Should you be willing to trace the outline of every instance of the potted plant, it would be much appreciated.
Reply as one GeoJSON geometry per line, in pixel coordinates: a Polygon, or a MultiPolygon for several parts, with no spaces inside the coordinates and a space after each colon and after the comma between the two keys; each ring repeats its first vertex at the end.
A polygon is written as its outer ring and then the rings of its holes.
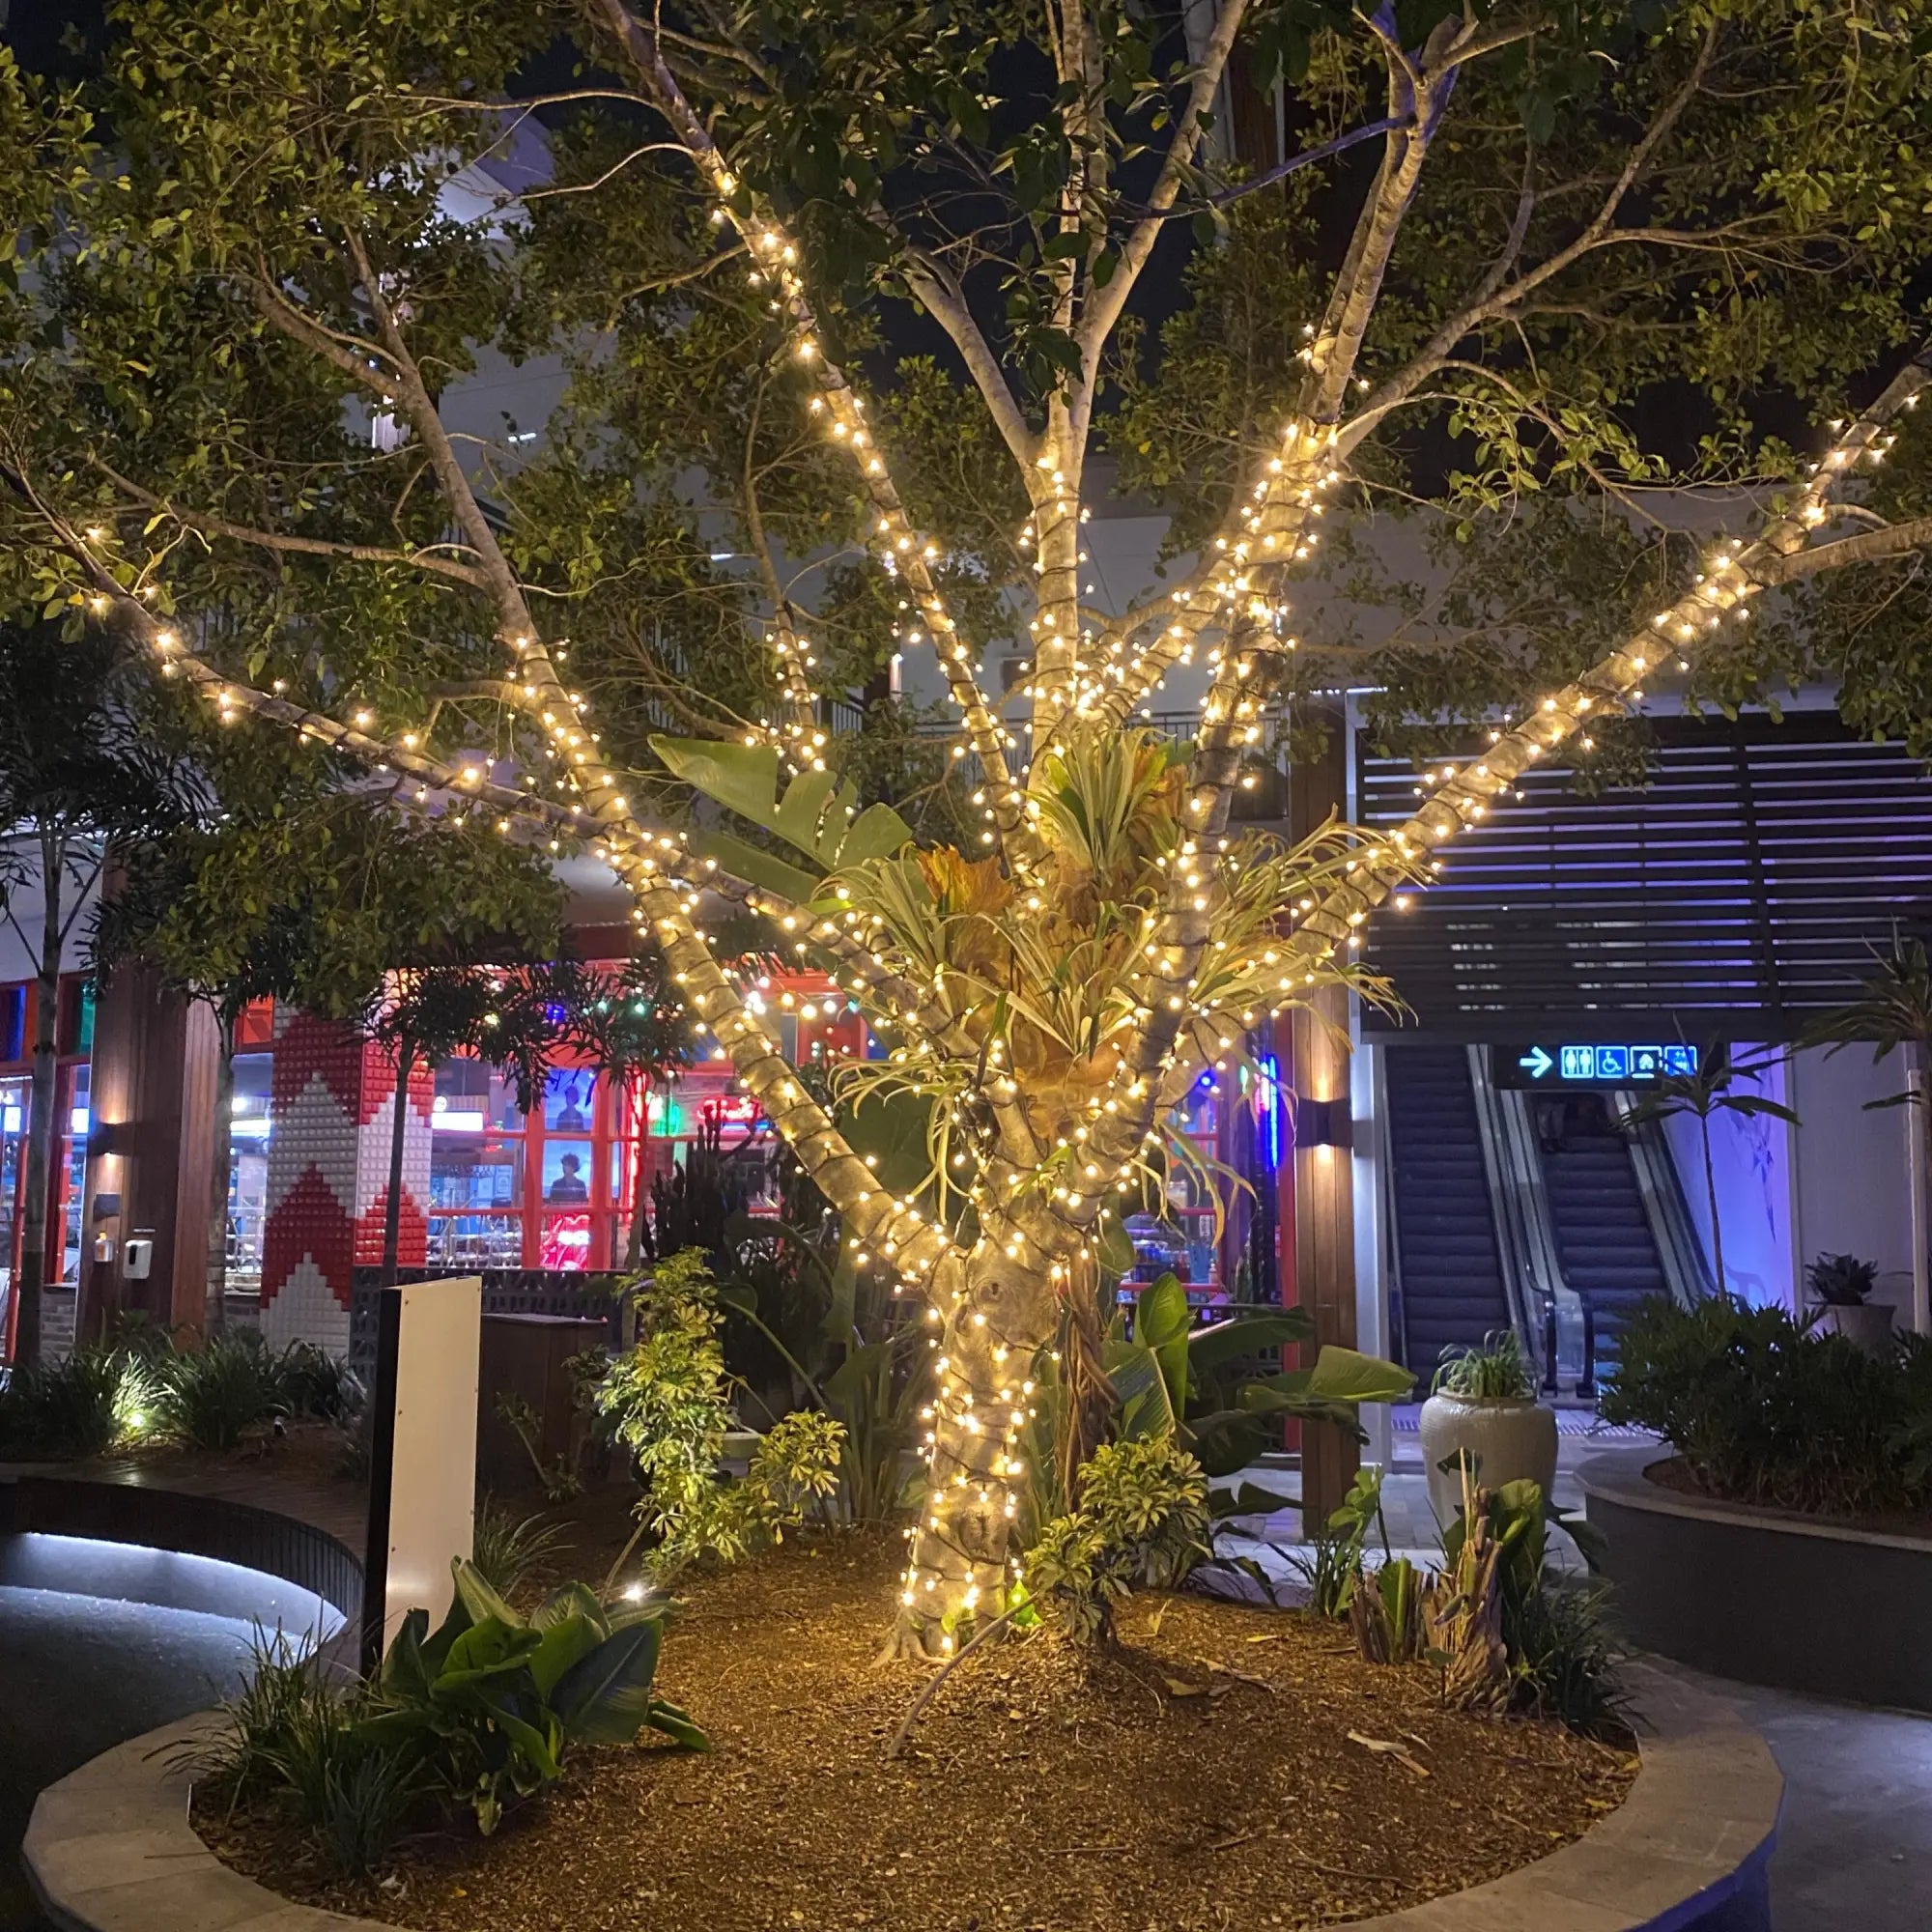
{"type": "Polygon", "coordinates": [[[1419,1418],[1419,1435],[1432,1507],[1444,1526],[1454,1521],[1462,1500],[1461,1461],[1471,1459],[1482,1486],[1492,1491],[1516,1479],[1537,1482],[1546,1497],[1552,1493],[1557,1455],[1557,1428],[1554,1413],[1537,1404],[1531,1371],[1513,1329],[1489,1333],[1480,1345],[1445,1350],[1419,1418]]]}
{"type": "Polygon", "coordinates": [[[1877,1277],[1877,1264],[1850,1254],[1821,1255],[1806,1270],[1807,1285],[1817,1309],[1815,1325],[1822,1330],[1837,1333],[1873,1352],[1881,1352],[1889,1344],[1894,1311],[1889,1304],[1869,1301],[1877,1277]]]}

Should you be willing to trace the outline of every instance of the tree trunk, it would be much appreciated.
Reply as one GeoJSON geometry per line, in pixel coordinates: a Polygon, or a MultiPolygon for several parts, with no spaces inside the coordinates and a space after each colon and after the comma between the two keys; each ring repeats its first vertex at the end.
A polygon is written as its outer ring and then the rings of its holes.
{"type": "Polygon", "coordinates": [[[42,833],[43,926],[35,989],[35,1017],[20,1264],[14,1284],[15,1311],[14,1360],[16,1366],[32,1367],[42,1359],[43,1292],[47,1280],[48,1213],[52,1153],[55,1141],[57,1083],[56,1041],[61,956],[60,937],[65,849],[58,833],[42,833]]]}
{"type": "Polygon", "coordinates": [[[218,1041],[206,1275],[204,1332],[212,1337],[225,1326],[225,1291],[228,1244],[228,1216],[232,1157],[235,1039],[238,1017],[224,1003],[214,1009],[218,1041]]]}
{"type": "Polygon", "coordinates": [[[1700,1117],[1702,1153],[1712,1229],[1713,1261],[1717,1292],[1721,1294],[1727,1292],[1722,1254],[1719,1194],[1716,1185],[1709,1119],[1706,1115],[1700,1117]]]}
{"type": "Polygon", "coordinates": [[[400,1212],[408,1104],[408,1087],[415,1057],[413,1047],[405,1041],[398,1048],[384,1235],[383,1266],[384,1283],[393,1284],[397,1278],[399,1261],[400,1212]]]}
{"type": "MultiPolygon", "coordinates": [[[[1008,1583],[1008,1541],[1014,1509],[1013,1485],[1024,1477],[1016,1460],[1017,1440],[1026,1420],[1034,1359],[1056,1336],[1060,1296],[1049,1267],[1048,1249],[1023,1215],[1019,1227],[994,1221],[960,1266],[960,1289],[942,1332],[931,1409],[927,1491],[902,1588],[898,1646],[902,1654],[941,1658],[955,1648],[961,1626],[1003,1610],[1008,1583]],[[1023,1260],[1009,1259],[1004,1251],[1017,1234],[1023,1260]]],[[[948,1299],[943,1277],[934,1287],[941,1306],[948,1299]]]]}

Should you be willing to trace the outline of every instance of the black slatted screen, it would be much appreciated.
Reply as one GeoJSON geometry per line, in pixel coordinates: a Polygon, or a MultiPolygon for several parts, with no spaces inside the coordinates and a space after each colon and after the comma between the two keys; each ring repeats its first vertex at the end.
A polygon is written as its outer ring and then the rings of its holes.
{"type": "MultiPolygon", "coordinates": [[[[1562,1026],[1577,1037],[1628,1031],[1633,1020],[1691,1037],[1787,1038],[1817,1011],[1847,999],[1895,927],[1919,938],[1932,933],[1932,779],[1899,748],[1854,739],[1831,713],[1726,724],[1679,720],[1662,724],[1649,785],[1580,797],[1560,769],[1540,769],[1524,780],[1521,802],[1503,802],[1444,850],[1442,875],[1403,913],[1386,906],[1373,919],[1367,953],[1413,1010],[1408,1022],[1440,1038],[1514,1038],[1562,1026]]],[[[1418,803],[1410,764],[1363,756],[1360,816],[1371,826],[1401,823],[1418,803]]],[[[1396,1022],[1371,1013],[1370,1030],[1388,1033],[1396,1022]]]]}

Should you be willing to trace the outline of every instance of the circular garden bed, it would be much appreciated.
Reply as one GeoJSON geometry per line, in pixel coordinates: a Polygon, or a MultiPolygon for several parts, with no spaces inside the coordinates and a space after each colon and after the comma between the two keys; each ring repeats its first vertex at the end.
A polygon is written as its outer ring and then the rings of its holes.
{"type": "Polygon", "coordinates": [[[1364,1665],[1342,1625],[1188,1595],[1137,1597],[1123,1613],[1118,1648],[1077,1659],[1048,1634],[983,1649],[941,1685],[896,1759],[886,1753],[927,1673],[878,1659],[899,1546],[848,1535],[803,1539],[736,1568],[691,1579],[665,1646],[659,1683],[711,1736],[707,1756],[660,1746],[575,1752],[554,1796],[512,1812],[490,1839],[465,1830],[408,1840],[379,1885],[346,1884],[270,1810],[197,1811],[197,1828],[226,1861],[290,1898],[428,1932],[546,1932],[663,1923],[686,1932],[787,1932],[790,1927],[1138,1927],[1311,1926],[1383,1914],[1498,1877],[1576,1838],[1624,1800],[1637,1757],[1545,1722],[1443,1710],[1435,1670],[1364,1665]]]}

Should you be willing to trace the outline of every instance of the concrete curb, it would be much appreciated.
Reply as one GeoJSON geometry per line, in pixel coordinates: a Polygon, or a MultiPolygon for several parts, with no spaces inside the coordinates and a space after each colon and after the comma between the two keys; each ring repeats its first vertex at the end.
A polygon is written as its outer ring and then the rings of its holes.
{"type": "MultiPolygon", "coordinates": [[[[1353,1922],[1358,1932],[1759,1932],[1769,1924],[1764,1872],[1775,1839],[1783,1782],[1768,1747],[1728,1706],[1662,1667],[1646,1664],[1634,1669],[1638,1704],[1650,1728],[1640,1741],[1642,1766],[1626,1804],[1570,1846],[1498,1880],[1394,1914],[1353,1922]]],[[[188,1825],[186,1780],[167,1766],[168,1747],[195,1735],[206,1717],[159,1728],[105,1753],[42,1793],[26,1834],[22,1862],[51,1922],[63,1932],[380,1932],[375,1923],[293,1904],[223,1866],[188,1825]]]]}

